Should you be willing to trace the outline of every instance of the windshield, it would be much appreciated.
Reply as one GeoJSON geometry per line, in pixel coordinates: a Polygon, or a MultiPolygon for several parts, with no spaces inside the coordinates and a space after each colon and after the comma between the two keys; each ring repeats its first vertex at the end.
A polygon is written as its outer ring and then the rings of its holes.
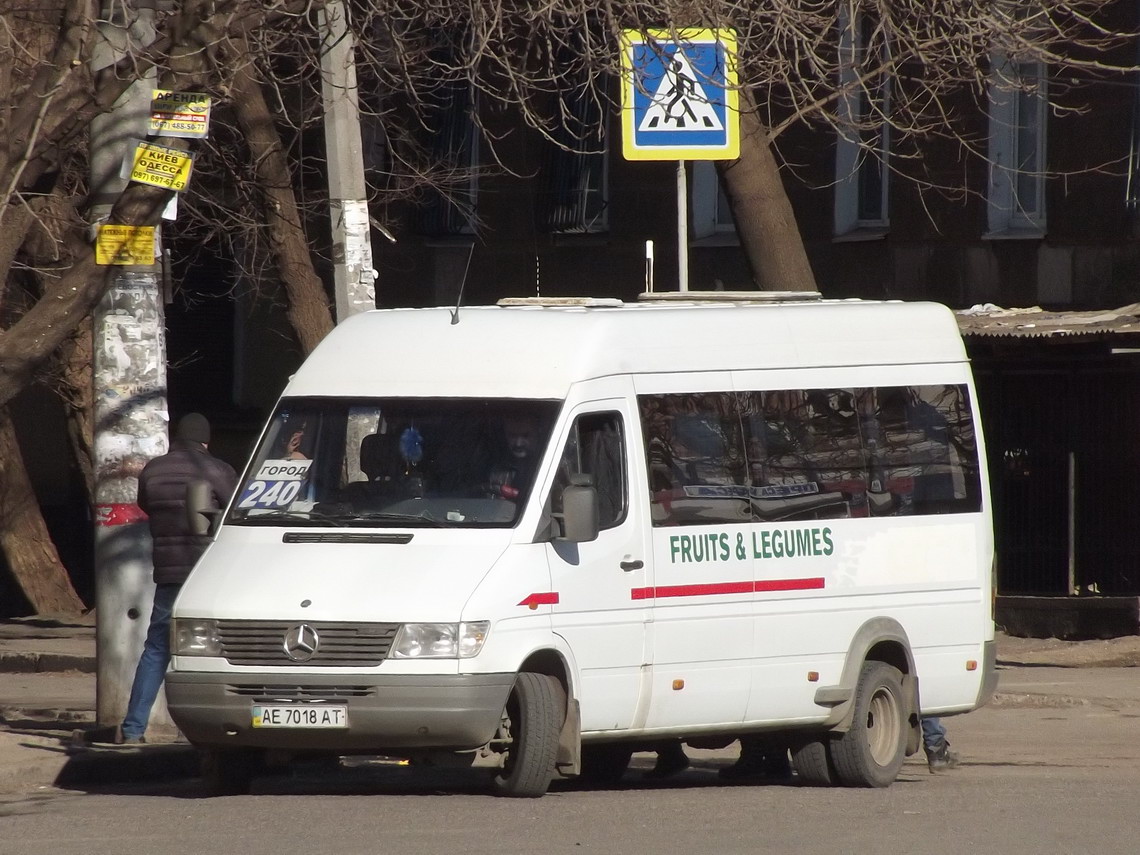
{"type": "Polygon", "coordinates": [[[248,469],[226,522],[233,524],[395,527],[426,526],[507,528],[515,525],[534,484],[537,466],[548,441],[560,403],[552,401],[476,399],[356,399],[298,398],[282,400],[248,469]]]}

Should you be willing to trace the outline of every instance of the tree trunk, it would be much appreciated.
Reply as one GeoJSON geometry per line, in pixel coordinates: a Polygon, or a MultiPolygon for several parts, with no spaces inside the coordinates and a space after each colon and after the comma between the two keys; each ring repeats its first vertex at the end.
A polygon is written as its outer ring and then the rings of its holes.
{"type": "Polygon", "coordinates": [[[816,291],[817,287],[790,201],[785,190],[778,165],[772,151],[766,128],[760,119],[750,94],[746,90],[741,92],[741,154],[737,160],[718,164],[724,187],[735,221],[738,236],[758,289],[768,291],[816,291]]]}
{"type": "MultiPolygon", "coordinates": [[[[115,266],[96,266],[94,247],[83,235],[68,234],[66,252],[73,261],[67,271],[47,288],[43,296],[12,326],[0,333],[0,406],[5,405],[27,385],[40,367],[89,314],[110,286],[116,274],[115,266]]],[[[154,225],[158,222],[171,192],[156,187],[133,183],[121,194],[109,218],[110,223],[130,225],[154,225]]],[[[173,140],[167,144],[176,145],[181,141],[173,140]]]]}
{"type": "Polygon", "coordinates": [[[49,535],[23,462],[22,456],[7,408],[3,406],[0,410],[0,545],[8,562],[9,572],[37,614],[79,613],[84,609],[84,604],[75,591],[49,535]]]}
{"type": "MultiPolygon", "coordinates": [[[[252,74],[253,64],[243,58],[235,74],[232,91],[237,118],[251,152],[260,189],[264,197],[264,209],[274,257],[288,300],[287,315],[305,356],[334,328],[334,322],[324,285],[314,269],[292,185],[292,177],[281,140],[259,82],[252,74]]],[[[240,49],[243,43],[239,41],[234,43],[240,49]]]]}
{"type": "Polygon", "coordinates": [[[94,359],[92,326],[89,319],[81,323],[73,335],[62,344],[55,355],[59,368],[57,390],[65,402],[68,438],[79,469],[83,477],[85,493],[90,507],[95,506],[94,446],[94,399],[93,372],[94,359]]]}

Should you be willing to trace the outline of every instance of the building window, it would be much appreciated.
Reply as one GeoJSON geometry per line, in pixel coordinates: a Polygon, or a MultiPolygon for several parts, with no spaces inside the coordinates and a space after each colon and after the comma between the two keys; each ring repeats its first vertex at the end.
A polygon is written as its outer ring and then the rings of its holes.
{"type": "Polygon", "coordinates": [[[545,179],[543,217],[547,230],[554,233],[599,233],[608,231],[608,173],[609,165],[605,113],[588,86],[582,85],[567,90],[561,96],[564,121],[553,135],[557,144],[550,146],[544,169],[545,179]]]}
{"type": "Polygon", "coordinates": [[[882,74],[867,75],[886,61],[886,47],[882,33],[872,18],[861,14],[852,21],[841,9],[839,35],[841,66],[839,82],[842,94],[838,107],[840,129],[836,143],[834,230],[836,237],[878,236],[884,234],[889,224],[888,197],[889,127],[886,121],[890,98],[889,76],[882,74]]]}
{"type": "Polygon", "coordinates": [[[691,167],[690,209],[691,221],[691,238],[695,241],[710,241],[718,238],[728,244],[736,241],[736,229],[733,215],[714,161],[693,161],[691,167]]]}
{"type": "Polygon", "coordinates": [[[438,236],[475,234],[476,227],[480,148],[478,127],[475,118],[478,100],[467,82],[457,82],[443,87],[431,116],[434,125],[431,146],[434,163],[439,166],[434,178],[436,184],[422,210],[421,225],[423,233],[438,236]]]}
{"type": "Polygon", "coordinates": [[[1017,62],[1001,55],[993,57],[989,86],[989,149],[988,227],[990,237],[1041,236],[1046,228],[1045,202],[1045,159],[1047,84],[1044,64],[1039,62],[1017,62]]]}

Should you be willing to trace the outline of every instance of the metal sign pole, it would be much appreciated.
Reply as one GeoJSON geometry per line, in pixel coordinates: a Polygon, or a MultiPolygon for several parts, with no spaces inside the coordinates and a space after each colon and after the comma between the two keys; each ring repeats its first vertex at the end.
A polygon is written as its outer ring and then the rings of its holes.
{"type": "Polygon", "coordinates": [[[687,189],[685,161],[679,159],[677,163],[676,182],[677,204],[678,278],[678,290],[684,292],[689,290],[688,278],[688,238],[687,205],[687,189]]]}
{"type": "Polygon", "coordinates": [[[623,81],[621,90],[623,154],[630,161],[676,160],[678,291],[689,291],[688,212],[685,160],[731,160],[740,157],[739,100],[735,33],[730,29],[683,28],[678,30],[623,30],[620,41],[623,81]]]}

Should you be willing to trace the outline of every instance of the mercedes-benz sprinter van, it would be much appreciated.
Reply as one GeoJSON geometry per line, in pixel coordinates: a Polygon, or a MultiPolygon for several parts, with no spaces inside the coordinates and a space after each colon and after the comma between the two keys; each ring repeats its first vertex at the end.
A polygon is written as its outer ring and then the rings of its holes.
{"type": "Polygon", "coordinates": [[[328,335],[291,379],[266,425],[231,503],[175,604],[167,692],[170,713],[187,738],[206,752],[208,781],[216,791],[243,790],[264,755],[361,754],[422,760],[444,755],[491,768],[492,786],[505,795],[541,796],[555,776],[619,777],[634,751],[671,739],[707,747],[754,735],[789,752],[799,779],[812,784],[887,786],[920,743],[919,716],[964,713],[984,703],[995,686],[991,520],[984,447],[971,371],[952,312],[940,305],[729,294],[642,300],[522,300],[480,308],[379,310],[352,317],[328,335]]]}

